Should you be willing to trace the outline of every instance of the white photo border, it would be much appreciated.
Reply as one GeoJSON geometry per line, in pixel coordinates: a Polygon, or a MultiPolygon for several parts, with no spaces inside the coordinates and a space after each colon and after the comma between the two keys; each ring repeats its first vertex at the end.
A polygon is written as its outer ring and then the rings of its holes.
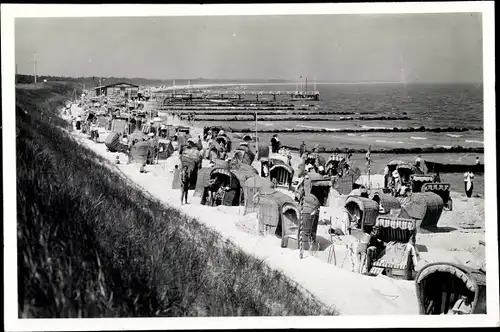
{"type": "Polygon", "coordinates": [[[5,329],[11,331],[136,330],[203,329],[255,328],[302,328],[423,327],[454,327],[499,326],[498,243],[497,230],[496,169],[495,74],[494,1],[463,2],[365,3],[333,4],[276,4],[220,5],[32,5],[1,4],[2,85],[4,216],[4,313],[5,329]],[[483,62],[485,169],[485,201],[486,229],[485,236],[487,251],[486,257],[488,269],[487,280],[487,315],[439,316],[394,316],[376,315],[370,316],[298,317],[162,318],[39,319],[19,319],[17,300],[17,258],[16,213],[15,100],[14,19],[21,17],[74,17],[203,16],[226,15],[303,15],[360,14],[429,13],[456,13],[461,12],[482,12],[483,34],[483,62]]]}

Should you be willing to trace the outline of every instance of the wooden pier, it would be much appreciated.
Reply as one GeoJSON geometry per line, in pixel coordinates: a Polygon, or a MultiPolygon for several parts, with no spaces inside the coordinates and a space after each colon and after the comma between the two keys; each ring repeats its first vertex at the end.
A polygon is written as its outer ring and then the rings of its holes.
{"type": "Polygon", "coordinates": [[[166,103],[178,100],[188,100],[193,101],[198,100],[236,101],[249,100],[248,98],[259,101],[259,98],[266,96],[272,97],[273,101],[276,101],[278,96],[282,96],[292,101],[320,101],[320,93],[317,91],[250,91],[224,90],[199,90],[191,92],[179,89],[180,91],[173,90],[169,91],[157,92],[153,94],[152,99],[166,103]]]}

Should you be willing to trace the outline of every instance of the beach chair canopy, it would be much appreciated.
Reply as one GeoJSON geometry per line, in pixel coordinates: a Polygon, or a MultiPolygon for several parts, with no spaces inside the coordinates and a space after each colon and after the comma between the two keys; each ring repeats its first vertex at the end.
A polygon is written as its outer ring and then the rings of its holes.
{"type": "Polygon", "coordinates": [[[405,218],[417,219],[417,228],[429,228],[436,227],[443,210],[444,204],[443,199],[438,195],[432,192],[426,192],[422,193],[414,193],[409,196],[409,199],[401,199],[401,212],[400,217],[405,218]]]}
{"type": "Polygon", "coordinates": [[[330,187],[331,185],[331,181],[329,177],[316,173],[308,173],[308,175],[311,181],[311,185],[314,186],[325,186],[330,187]]]}
{"type": "Polygon", "coordinates": [[[294,172],[293,168],[281,160],[279,159],[271,159],[270,164],[269,173],[271,180],[275,179],[275,180],[278,185],[289,186],[292,181],[294,172]]]}
{"type": "Polygon", "coordinates": [[[108,149],[109,151],[114,152],[120,150],[122,144],[120,141],[120,140],[122,136],[120,134],[111,132],[113,133],[111,133],[108,134],[105,140],[105,145],[108,149]]]}
{"type": "Polygon", "coordinates": [[[252,142],[254,141],[253,137],[247,134],[248,135],[244,135],[242,139],[244,139],[242,140],[248,142],[252,142]]]}
{"type": "Polygon", "coordinates": [[[209,186],[209,182],[211,178],[211,174],[215,167],[202,167],[202,168],[198,170],[198,172],[196,186],[194,194],[195,197],[200,197],[203,195],[205,188],[209,186]]]}
{"type": "Polygon", "coordinates": [[[424,183],[421,188],[421,192],[432,192],[440,196],[443,200],[443,204],[446,205],[451,201],[451,184],[449,183],[424,183]]]}
{"type": "Polygon", "coordinates": [[[150,165],[153,161],[154,157],[154,149],[153,145],[149,142],[145,141],[140,141],[142,142],[138,142],[133,146],[131,147],[130,154],[130,162],[133,163],[141,163],[145,162],[150,165]]]}
{"type": "Polygon", "coordinates": [[[395,197],[389,194],[384,193],[382,190],[378,190],[380,191],[374,191],[370,196],[370,198],[379,204],[379,213],[382,214],[386,214],[390,213],[391,210],[400,210],[401,208],[401,204],[399,200],[395,197]]]}
{"type": "Polygon", "coordinates": [[[250,165],[253,161],[255,157],[255,154],[247,147],[249,146],[239,146],[234,152],[234,157],[239,159],[240,160],[244,163],[250,165]]]}
{"type": "Polygon", "coordinates": [[[191,171],[195,168],[199,168],[201,164],[202,160],[202,156],[200,152],[195,148],[187,148],[185,149],[184,149],[182,154],[180,158],[182,166],[183,166],[187,165],[189,170],[190,171],[191,171]]]}
{"type": "Polygon", "coordinates": [[[317,197],[313,194],[305,194],[302,209],[299,208],[302,214],[303,230],[302,235],[303,233],[302,241],[307,242],[312,241],[316,241],[316,237],[318,225],[320,208],[321,204],[317,197]]]}
{"type": "MultiPolygon", "coordinates": [[[[324,176],[317,173],[307,173],[308,178],[309,177],[311,185],[309,194],[314,195],[319,201],[322,206],[326,206],[331,186],[331,181],[328,176],[324,176]]],[[[306,182],[305,177],[298,185],[296,189],[296,193],[297,199],[303,188],[307,191],[304,187],[306,182]]]]}
{"type": "Polygon", "coordinates": [[[281,229],[277,232],[277,228],[280,223],[282,215],[282,209],[285,204],[288,203],[295,207],[293,198],[281,192],[271,188],[263,188],[256,197],[254,203],[258,208],[258,217],[259,229],[263,232],[267,230],[281,237],[282,233],[281,229]]]}
{"type": "Polygon", "coordinates": [[[164,160],[168,158],[173,155],[174,151],[174,149],[171,141],[169,140],[159,140],[158,143],[158,159],[164,160]]]}
{"type": "Polygon", "coordinates": [[[254,202],[253,197],[262,189],[269,189],[273,186],[271,182],[266,178],[261,177],[257,175],[254,175],[246,180],[244,184],[243,183],[244,197],[245,197],[244,202],[245,209],[244,210],[244,214],[248,214],[256,211],[257,207],[254,202]]]}
{"type": "Polygon", "coordinates": [[[346,198],[345,207],[351,216],[355,217],[358,221],[358,228],[364,230],[364,226],[374,226],[379,212],[379,207],[378,203],[368,198],[354,196],[350,196],[346,198]]]}
{"type": "Polygon", "coordinates": [[[258,175],[258,171],[252,166],[244,163],[238,163],[231,168],[235,170],[240,170],[248,173],[249,174],[258,175]]]}
{"type": "Polygon", "coordinates": [[[375,269],[380,269],[384,270],[386,274],[392,277],[401,277],[407,280],[412,280],[414,268],[416,264],[415,250],[414,249],[416,237],[416,230],[415,221],[411,219],[395,218],[391,218],[383,216],[378,216],[376,222],[375,227],[377,239],[382,242],[383,246],[379,251],[370,249],[369,260],[368,266],[371,266],[371,272],[375,269]]]}
{"type": "Polygon", "coordinates": [[[269,146],[265,145],[259,145],[258,150],[258,160],[264,159],[268,160],[270,152],[270,150],[269,146]]]}
{"type": "Polygon", "coordinates": [[[409,179],[410,175],[415,174],[423,174],[423,172],[414,165],[407,161],[399,160],[391,160],[387,165],[388,169],[391,174],[394,170],[397,170],[400,175],[401,176],[407,178],[406,180],[409,181],[409,179]]]}
{"type": "Polygon", "coordinates": [[[422,186],[427,183],[433,183],[434,181],[434,176],[430,175],[412,174],[410,177],[412,192],[421,192],[422,190],[422,186]]]}
{"type": "Polygon", "coordinates": [[[421,268],[416,277],[415,282],[420,315],[433,315],[448,314],[461,298],[465,296],[470,304],[469,314],[486,314],[486,274],[479,270],[462,265],[449,262],[438,262],[431,263],[421,268]]]}
{"type": "Polygon", "coordinates": [[[199,168],[201,168],[202,160],[202,154],[198,151],[196,147],[191,148],[186,148],[182,151],[182,155],[180,156],[181,166],[181,170],[184,166],[188,166],[188,171],[190,175],[189,179],[190,179],[189,187],[190,191],[196,189],[197,177],[199,168]]]}

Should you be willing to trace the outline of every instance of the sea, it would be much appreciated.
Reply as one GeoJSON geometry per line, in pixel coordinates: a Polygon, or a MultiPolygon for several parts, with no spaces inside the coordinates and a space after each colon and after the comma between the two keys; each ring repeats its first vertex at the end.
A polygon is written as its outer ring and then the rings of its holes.
{"type": "MultiPolygon", "coordinates": [[[[297,106],[313,105],[313,110],[333,112],[352,112],[356,114],[338,116],[358,117],[363,116],[388,116],[392,117],[405,116],[409,118],[404,120],[364,120],[332,121],[332,116],[325,116],[323,120],[307,121],[258,121],[258,130],[269,130],[281,128],[296,129],[344,129],[348,128],[357,129],[424,127],[429,128],[479,128],[479,130],[450,132],[401,132],[323,133],[283,133],[278,135],[283,145],[298,147],[303,140],[309,147],[318,144],[328,149],[336,147],[361,148],[366,149],[370,144],[372,149],[410,148],[415,147],[484,147],[484,123],[483,84],[382,84],[317,84],[314,89],[320,93],[320,101],[306,101],[294,102],[297,106]]],[[[477,156],[483,161],[483,155],[475,153],[431,153],[422,155],[423,159],[439,162],[473,164],[477,156]]],[[[296,85],[262,84],[264,85],[243,85],[236,87],[218,87],[217,91],[240,89],[246,92],[246,99],[257,98],[249,92],[270,91],[296,91],[296,85]]],[[[371,166],[374,171],[383,170],[384,164],[392,159],[414,160],[417,156],[405,155],[380,154],[371,156],[375,162],[371,166]]],[[[243,129],[255,129],[255,121],[199,121],[204,125],[223,125],[237,131],[243,129]]],[[[463,190],[462,174],[440,175],[445,180],[447,176],[458,190],[463,190]]],[[[475,179],[476,192],[482,193],[484,186],[482,176],[478,175],[475,179]]],[[[260,140],[269,140],[272,134],[263,133],[258,135],[260,140]]],[[[366,168],[362,156],[354,156],[363,164],[361,168],[366,168]]],[[[277,100],[290,103],[283,95],[277,100]]],[[[308,88],[313,91],[312,83],[308,88]]],[[[260,100],[267,97],[260,96],[260,100]]]]}

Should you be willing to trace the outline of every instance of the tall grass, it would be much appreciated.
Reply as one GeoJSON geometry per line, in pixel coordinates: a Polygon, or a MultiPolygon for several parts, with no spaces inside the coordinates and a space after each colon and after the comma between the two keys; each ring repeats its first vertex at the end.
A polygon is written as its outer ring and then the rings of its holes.
{"type": "Polygon", "coordinates": [[[93,152],[81,146],[59,127],[67,125],[54,113],[63,103],[70,89],[68,85],[51,83],[38,88],[16,88],[18,276],[19,317],[107,317],[281,315],[336,315],[335,310],[327,307],[281,273],[271,269],[263,262],[245,253],[196,220],[187,217],[174,208],[168,207],[131,185],[117,173],[111,171],[104,160],[93,152]]]}

